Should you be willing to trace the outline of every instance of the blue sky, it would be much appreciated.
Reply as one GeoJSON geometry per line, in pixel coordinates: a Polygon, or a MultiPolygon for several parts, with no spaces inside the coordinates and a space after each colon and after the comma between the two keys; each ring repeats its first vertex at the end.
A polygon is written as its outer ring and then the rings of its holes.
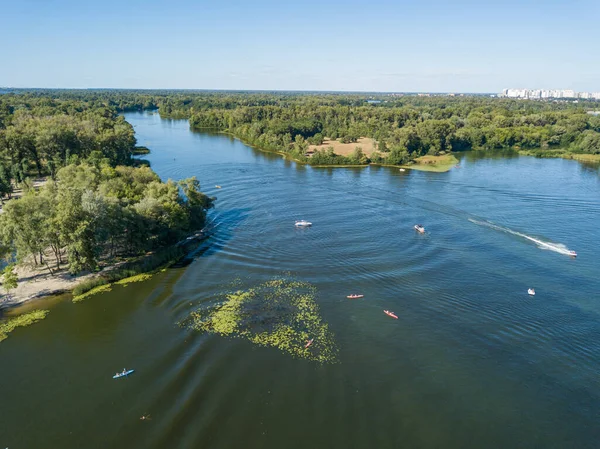
{"type": "Polygon", "coordinates": [[[0,86],[20,87],[241,89],[466,92],[497,92],[506,87],[570,88],[579,91],[600,91],[600,61],[597,48],[600,41],[595,22],[600,12],[600,1],[510,0],[469,1],[309,0],[295,2],[262,0],[255,1],[153,0],[90,1],[86,0],[0,0],[0,37],[3,47],[0,59],[0,86]]]}

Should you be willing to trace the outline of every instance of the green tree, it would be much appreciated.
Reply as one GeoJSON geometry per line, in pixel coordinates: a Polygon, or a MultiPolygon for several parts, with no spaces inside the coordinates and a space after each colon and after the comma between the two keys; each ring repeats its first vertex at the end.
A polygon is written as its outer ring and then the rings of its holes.
{"type": "Polygon", "coordinates": [[[18,277],[15,271],[15,264],[8,264],[2,272],[2,285],[6,292],[8,298],[10,299],[10,291],[14,290],[18,285],[18,277]]]}

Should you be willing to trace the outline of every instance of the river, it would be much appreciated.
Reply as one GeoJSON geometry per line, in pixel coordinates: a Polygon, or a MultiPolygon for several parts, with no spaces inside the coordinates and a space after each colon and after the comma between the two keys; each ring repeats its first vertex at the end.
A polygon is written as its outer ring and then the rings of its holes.
{"type": "Polygon", "coordinates": [[[482,157],[474,153],[462,155],[460,166],[447,173],[431,173],[380,167],[315,169],[258,151],[226,136],[190,132],[187,121],[162,119],[155,113],[126,113],[126,119],[134,125],[139,143],[152,149],[147,158],[162,179],[198,176],[204,191],[219,198],[209,216],[209,236],[190,265],[167,270],[142,283],[117,288],[77,304],[66,301],[46,301],[52,311],[44,321],[15,331],[0,346],[0,447],[19,448],[326,448],[596,448],[600,437],[600,276],[599,244],[600,180],[598,170],[573,161],[512,157],[482,157]],[[321,363],[251,343],[247,338],[229,338],[180,325],[195,309],[217,307],[226,292],[259,286],[272,279],[292,279],[312,285],[321,320],[327,324],[338,351],[335,363],[321,363]],[[137,370],[129,378],[113,380],[112,375],[126,367],[137,370]],[[311,220],[312,228],[296,229],[295,219],[311,220]],[[412,227],[421,222],[428,231],[420,236],[412,227]],[[363,299],[347,300],[349,293],[365,294],[363,299]],[[566,256],[566,249],[576,250],[578,258],[566,256]],[[384,309],[395,312],[398,320],[383,314],[384,309]],[[529,287],[536,288],[536,297],[526,294],[529,287]]]}

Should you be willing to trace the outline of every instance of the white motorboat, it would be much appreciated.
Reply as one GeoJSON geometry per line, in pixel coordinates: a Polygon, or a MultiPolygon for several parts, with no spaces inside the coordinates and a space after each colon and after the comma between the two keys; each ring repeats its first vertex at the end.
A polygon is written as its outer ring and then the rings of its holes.
{"type": "Polygon", "coordinates": [[[295,226],[298,227],[308,227],[312,226],[312,223],[305,220],[298,220],[295,222],[295,226]]]}
{"type": "Polygon", "coordinates": [[[529,288],[528,290],[528,294],[532,296],[534,296],[536,294],[534,289],[533,288],[529,288]]]}
{"type": "Polygon", "coordinates": [[[414,229],[420,233],[425,233],[425,229],[424,226],[420,225],[421,224],[416,224],[414,227],[414,229]]]}

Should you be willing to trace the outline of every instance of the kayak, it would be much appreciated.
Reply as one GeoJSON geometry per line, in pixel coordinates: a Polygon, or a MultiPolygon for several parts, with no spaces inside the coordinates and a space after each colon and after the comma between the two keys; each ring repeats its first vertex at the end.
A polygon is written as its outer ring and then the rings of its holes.
{"type": "Polygon", "coordinates": [[[307,348],[313,343],[314,339],[311,339],[306,343],[305,348],[307,348]]]}
{"type": "Polygon", "coordinates": [[[394,313],[387,310],[384,310],[384,313],[393,318],[398,319],[398,318],[394,313]]]}
{"type": "Polygon", "coordinates": [[[122,378],[120,377],[125,377],[133,373],[134,371],[132,368],[131,370],[127,370],[121,373],[118,373],[113,376],[113,379],[122,378]]]}
{"type": "Polygon", "coordinates": [[[350,299],[355,299],[364,297],[364,295],[360,294],[355,294],[351,295],[348,295],[347,298],[350,299]]]}

